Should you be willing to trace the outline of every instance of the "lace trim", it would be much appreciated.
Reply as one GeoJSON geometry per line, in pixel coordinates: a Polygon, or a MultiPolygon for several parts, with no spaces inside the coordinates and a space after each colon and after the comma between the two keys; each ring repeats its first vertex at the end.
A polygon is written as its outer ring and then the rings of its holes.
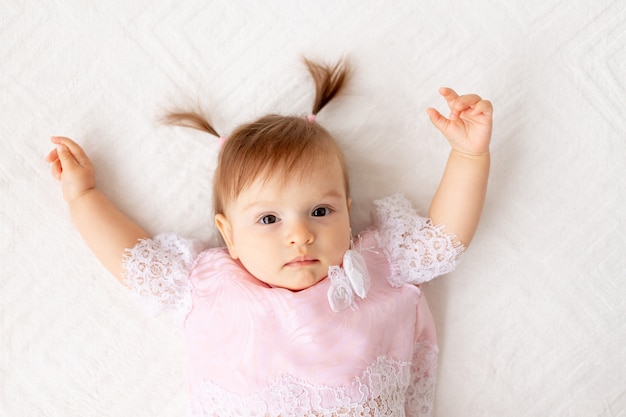
{"type": "Polygon", "coordinates": [[[384,249],[385,253],[391,264],[391,275],[388,279],[392,286],[398,287],[405,283],[419,284],[454,270],[465,248],[460,242],[452,242],[455,236],[443,231],[443,225],[435,226],[430,219],[421,217],[415,211],[408,200],[401,193],[374,202],[376,219],[375,224],[378,230],[376,237],[380,246],[384,249]]]}
{"type": "Polygon", "coordinates": [[[435,397],[435,388],[437,373],[437,361],[438,351],[437,347],[429,343],[423,342],[416,346],[413,356],[413,361],[411,367],[411,380],[406,392],[406,416],[413,416],[428,417],[432,416],[435,397]]]}
{"type": "Polygon", "coordinates": [[[283,376],[271,382],[269,386],[260,392],[242,396],[223,389],[213,382],[207,380],[191,389],[193,416],[207,417],[211,416],[230,417],[250,416],[265,417],[352,417],[375,416],[430,416],[432,412],[437,361],[437,348],[429,343],[421,343],[416,346],[412,363],[381,356],[347,387],[335,387],[312,384],[289,375],[283,376]]]}
{"type": "Polygon", "coordinates": [[[204,249],[199,242],[186,240],[171,234],[163,234],[150,239],[142,239],[132,248],[125,250],[123,257],[123,279],[127,286],[137,295],[151,312],[155,314],[159,313],[166,309],[174,310],[180,323],[192,308],[191,287],[188,277],[197,256],[204,249]]]}

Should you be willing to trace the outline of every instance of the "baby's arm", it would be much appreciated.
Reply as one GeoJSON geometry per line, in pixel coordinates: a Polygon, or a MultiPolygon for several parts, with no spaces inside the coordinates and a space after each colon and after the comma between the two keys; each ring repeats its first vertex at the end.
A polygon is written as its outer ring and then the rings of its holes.
{"type": "Polygon", "coordinates": [[[147,238],[148,234],[117,209],[113,203],[99,190],[95,187],[94,172],[91,162],[81,147],[69,138],[61,137],[51,137],[52,142],[57,146],[49,154],[45,160],[51,163],[53,176],[61,182],[64,198],[68,204],[74,224],[98,259],[118,280],[122,283],[122,261],[124,250],[134,246],[139,239],[147,238]]]}
{"type": "Polygon", "coordinates": [[[450,117],[446,118],[433,108],[426,109],[431,121],[444,135],[452,147],[445,170],[430,207],[429,216],[436,225],[444,225],[445,230],[456,235],[456,239],[466,247],[470,244],[479,222],[484,202],[489,174],[490,162],[489,146],[492,128],[492,104],[476,95],[467,95],[459,96],[453,89],[443,88],[439,90],[450,108],[450,117]]]}

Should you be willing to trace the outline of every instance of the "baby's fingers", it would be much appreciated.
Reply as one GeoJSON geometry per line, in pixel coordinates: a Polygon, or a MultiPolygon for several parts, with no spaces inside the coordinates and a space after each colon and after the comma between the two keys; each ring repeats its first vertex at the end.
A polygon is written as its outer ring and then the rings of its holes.
{"type": "Polygon", "coordinates": [[[460,114],[468,109],[472,108],[477,103],[481,101],[481,97],[475,94],[471,94],[460,96],[452,89],[446,87],[442,87],[439,91],[442,96],[446,101],[450,110],[449,119],[453,121],[457,120],[460,114]]]}
{"type": "Polygon", "coordinates": [[[62,144],[58,144],[56,149],[58,156],[58,161],[61,166],[61,170],[65,169],[70,170],[80,166],[79,162],[75,158],[74,156],[66,146],[62,144]]]}
{"type": "Polygon", "coordinates": [[[54,178],[58,180],[61,180],[62,167],[59,159],[55,159],[51,164],[51,172],[54,178]]]}
{"type": "Polygon", "coordinates": [[[62,169],[57,150],[55,147],[54,149],[49,152],[45,159],[47,162],[51,164],[51,173],[55,179],[60,180],[61,178],[62,169]]]}
{"type": "Polygon", "coordinates": [[[453,108],[455,101],[459,96],[453,89],[445,87],[443,87],[439,89],[439,91],[440,95],[445,99],[451,111],[453,111],[453,108]]]}
{"type": "Polygon", "coordinates": [[[482,100],[481,97],[475,94],[470,94],[457,97],[452,104],[451,110],[455,112],[461,112],[469,108],[472,108],[478,103],[482,100]]]}
{"type": "Polygon", "coordinates": [[[58,159],[58,156],[56,148],[55,148],[49,152],[45,159],[47,162],[52,163],[58,159]]]}
{"type": "Polygon", "coordinates": [[[492,103],[488,100],[481,100],[475,105],[471,113],[473,115],[483,114],[487,115],[491,115],[493,111],[492,103]]]}
{"type": "Polygon", "coordinates": [[[449,121],[443,116],[434,108],[427,108],[427,113],[430,119],[432,124],[443,133],[445,134],[449,121]]]}
{"type": "Polygon", "coordinates": [[[56,150],[52,150],[51,154],[56,151],[59,159],[62,159],[62,163],[66,162],[70,164],[75,163],[83,167],[86,167],[90,165],[90,161],[89,159],[81,147],[76,143],[70,139],[65,137],[52,137],[51,140],[53,143],[57,144],[56,150]],[[62,158],[61,154],[63,150],[67,150],[67,154],[62,154],[64,155],[62,158]]]}

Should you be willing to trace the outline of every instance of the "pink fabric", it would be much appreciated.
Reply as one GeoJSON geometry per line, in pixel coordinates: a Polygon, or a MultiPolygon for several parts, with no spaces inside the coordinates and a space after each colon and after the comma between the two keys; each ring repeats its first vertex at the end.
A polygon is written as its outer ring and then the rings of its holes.
{"type": "Polygon", "coordinates": [[[270,287],[252,276],[222,248],[205,249],[198,242],[185,240],[173,235],[162,235],[141,242],[125,254],[126,283],[153,308],[170,308],[182,315],[189,354],[189,371],[192,409],[195,416],[355,416],[398,415],[427,416],[432,414],[436,368],[436,338],[433,320],[424,296],[416,285],[453,269],[463,249],[427,219],[418,216],[404,197],[397,195],[375,202],[375,226],[359,234],[357,247],[364,259],[371,279],[371,286],[365,298],[355,298],[354,307],[335,312],[331,310],[327,295],[331,283],[328,277],[314,286],[298,292],[270,287]]]}
{"type": "MultiPolygon", "coordinates": [[[[418,287],[411,285],[394,288],[383,278],[389,275],[389,267],[383,255],[368,251],[363,252],[371,275],[375,278],[365,300],[359,300],[357,311],[347,309],[336,313],[331,310],[326,296],[330,282],[327,278],[314,286],[299,292],[276,288],[270,288],[250,275],[233,260],[223,248],[203,252],[191,275],[193,307],[185,323],[185,332],[188,342],[191,366],[190,373],[192,385],[209,377],[229,391],[245,394],[261,390],[272,380],[285,374],[317,384],[336,386],[348,384],[381,355],[408,362],[412,360],[414,345],[421,340],[436,344],[434,326],[424,298],[418,287]]],[[[375,244],[371,232],[364,235],[364,246],[375,244]]]]}

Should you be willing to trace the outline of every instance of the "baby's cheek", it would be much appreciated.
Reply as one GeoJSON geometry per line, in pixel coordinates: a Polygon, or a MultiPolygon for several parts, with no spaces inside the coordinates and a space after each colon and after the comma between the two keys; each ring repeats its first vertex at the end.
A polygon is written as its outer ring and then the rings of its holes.
{"type": "Polygon", "coordinates": [[[247,248],[247,250],[239,252],[239,261],[249,273],[257,278],[264,277],[267,275],[270,268],[271,263],[270,259],[275,259],[262,252],[262,246],[257,248],[247,248]]]}
{"type": "Polygon", "coordinates": [[[335,250],[334,261],[334,265],[341,265],[343,261],[343,258],[346,252],[346,251],[350,249],[350,241],[348,240],[345,242],[338,242],[338,243],[335,250]]]}

